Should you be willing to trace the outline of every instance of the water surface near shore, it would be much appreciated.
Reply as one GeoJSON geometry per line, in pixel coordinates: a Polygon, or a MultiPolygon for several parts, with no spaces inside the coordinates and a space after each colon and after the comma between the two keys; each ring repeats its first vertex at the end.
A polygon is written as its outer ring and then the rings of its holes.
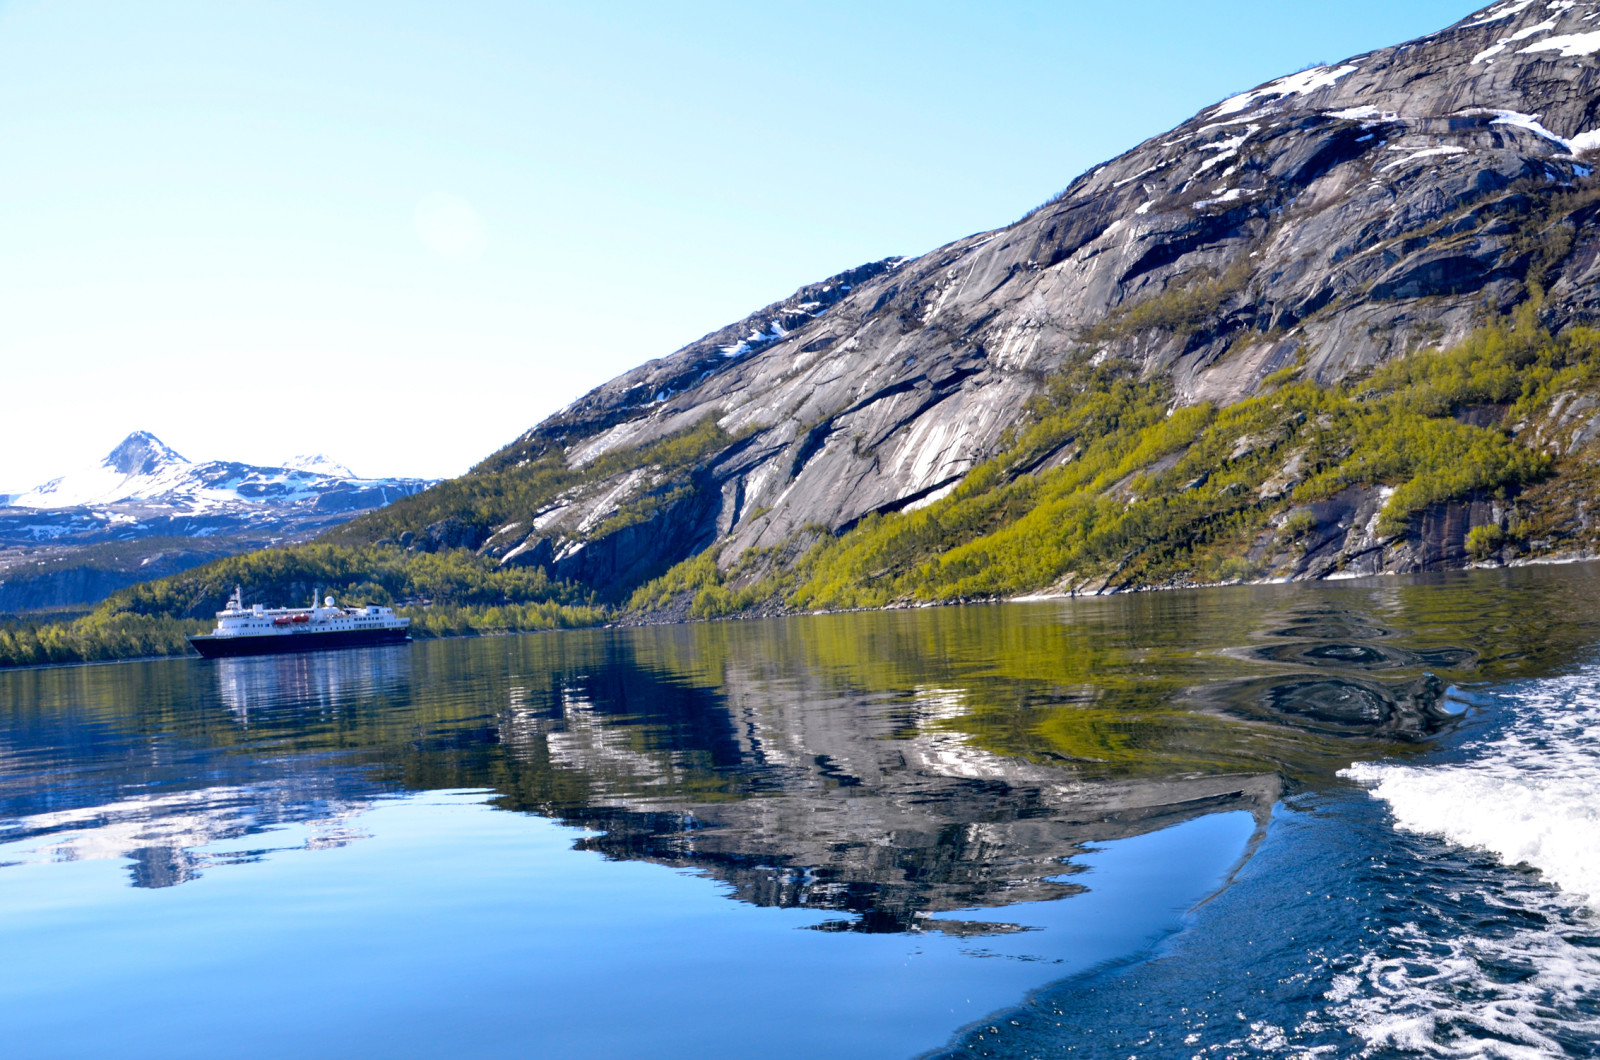
{"type": "MultiPolygon", "coordinates": [[[[1371,858],[1472,860],[1479,882],[1552,904],[1537,915],[1584,923],[1581,902],[1489,853],[1458,853],[1480,839],[1404,806],[1399,789],[1434,791],[1438,771],[1504,758],[1489,774],[1513,782],[1536,767],[1504,742],[1581,717],[1600,626],[1597,569],[1580,566],[1326,586],[1273,586],[1118,598],[438,642],[310,656],[155,662],[0,674],[0,949],[0,1010],[10,1043],[40,1055],[742,1056],[773,1044],[828,1056],[912,1056],[948,1048],[994,1055],[1116,1055],[1152,1012],[1198,1011],[1275,965],[1221,944],[1246,924],[1279,930],[1288,894],[1340,883],[1379,935],[1436,906],[1441,882],[1427,871],[1361,899],[1361,866],[1330,853],[1328,836],[1361,836],[1371,858]],[[1204,985],[1138,979],[1226,949],[1204,985]]],[[[1170,1046],[1346,1055],[1400,1046],[1380,947],[1357,953],[1340,923],[1307,928],[1354,955],[1305,980],[1310,1017],[1258,1012],[1263,1031],[1188,1025],[1170,1046]]],[[[1480,1040],[1443,1017],[1405,1024],[1419,1049],[1480,1040]]],[[[1597,1042],[1574,1016],[1529,1042],[1597,1042]]],[[[1551,825],[1551,848],[1586,834],[1580,821],[1551,825]]],[[[1582,721],[1564,730],[1567,750],[1588,738],[1582,721]]]]}

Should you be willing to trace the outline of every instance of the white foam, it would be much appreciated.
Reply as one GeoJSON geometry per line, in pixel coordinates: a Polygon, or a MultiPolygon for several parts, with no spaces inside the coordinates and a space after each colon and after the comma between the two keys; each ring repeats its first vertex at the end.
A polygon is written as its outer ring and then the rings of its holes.
{"type": "Polygon", "coordinates": [[[1556,931],[1524,929],[1505,937],[1445,936],[1408,924],[1389,930],[1382,953],[1368,953],[1347,972],[1337,976],[1328,997],[1334,1004],[1326,1015],[1364,1040],[1368,1049],[1360,1055],[1390,1055],[1390,1051],[1441,1057],[1490,1057],[1523,1060],[1569,1056],[1560,1039],[1595,1034],[1600,1022],[1584,1012],[1600,974],[1600,959],[1593,950],[1575,945],[1556,931]],[[1508,967],[1533,969],[1527,977],[1507,977],[1494,971],[1508,967]]]}
{"type": "Polygon", "coordinates": [[[1541,683],[1539,690],[1517,697],[1516,718],[1505,734],[1481,747],[1472,761],[1455,765],[1421,766],[1365,763],[1352,766],[1345,774],[1368,786],[1374,796],[1388,803],[1398,826],[1407,831],[1438,836],[1463,846],[1490,851],[1507,864],[1525,864],[1540,870],[1545,880],[1600,909],[1600,674],[1593,673],[1541,683]]]}
{"type": "Polygon", "coordinates": [[[1462,931],[1459,921],[1446,931],[1409,922],[1387,930],[1384,940],[1335,980],[1328,1015],[1366,1040],[1367,1054],[1395,1051],[1443,1057],[1500,1057],[1515,1060],[1569,1055],[1562,1041],[1591,1040],[1600,1030],[1592,1005],[1600,986],[1600,951],[1568,936],[1587,933],[1600,906],[1600,671],[1592,670],[1569,677],[1544,681],[1510,697],[1511,722],[1501,735],[1466,746],[1467,762],[1431,766],[1365,762],[1344,771],[1389,805],[1397,828],[1491,853],[1504,863],[1538,868],[1543,880],[1509,878],[1497,892],[1477,891],[1477,897],[1511,913],[1506,922],[1527,924],[1510,931],[1462,931]]]}

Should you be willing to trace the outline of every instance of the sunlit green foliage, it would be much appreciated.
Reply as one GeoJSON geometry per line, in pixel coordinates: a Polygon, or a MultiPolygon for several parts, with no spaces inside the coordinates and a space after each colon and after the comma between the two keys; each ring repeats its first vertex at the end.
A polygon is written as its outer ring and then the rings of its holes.
{"type": "MultiPolygon", "coordinates": [[[[1381,515],[1380,532],[1399,535],[1413,514],[1440,501],[1532,483],[1552,471],[1552,458],[1521,443],[1503,428],[1458,421],[1457,412],[1488,404],[1509,424],[1535,416],[1562,390],[1600,385],[1600,331],[1574,327],[1556,337],[1540,327],[1531,305],[1514,320],[1496,322],[1449,351],[1416,352],[1366,379],[1326,388],[1280,372],[1261,395],[1219,411],[1205,405],[1174,409],[1168,385],[1113,365],[1069,367],[1029,409],[1028,423],[1005,454],[975,470],[952,496],[914,513],[869,518],[851,533],[820,545],[807,559],[792,604],[801,607],[879,606],[895,601],[996,597],[1107,578],[1132,583],[1233,580],[1263,573],[1247,554],[1288,507],[1331,497],[1348,486],[1388,486],[1394,490],[1381,515]],[[1295,455],[1304,480],[1275,490],[1271,480],[1295,455]],[[1037,474],[1051,452],[1072,457],[1062,466],[1037,474]]],[[[1305,514],[1279,531],[1290,542],[1311,529],[1305,514]]]]}
{"type": "Polygon", "coordinates": [[[608,613],[601,608],[582,605],[569,605],[546,601],[525,604],[509,603],[477,607],[441,605],[400,608],[399,613],[412,619],[411,633],[418,637],[459,636],[541,631],[595,626],[605,621],[608,613]]]}
{"type": "Polygon", "coordinates": [[[1352,399],[1330,409],[1332,422],[1318,437],[1326,468],[1300,490],[1303,498],[1327,496],[1350,484],[1385,483],[1397,488],[1382,514],[1381,531],[1399,533],[1411,513],[1446,499],[1535,481],[1552,470],[1552,459],[1513,440],[1505,430],[1473,427],[1455,420],[1456,411],[1480,405],[1505,406],[1504,422],[1515,423],[1536,415],[1561,391],[1600,382],[1600,331],[1576,326],[1555,337],[1539,326],[1532,302],[1511,322],[1499,322],[1480,330],[1452,350],[1415,355],[1387,366],[1348,394],[1352,399]],[[1342,460],[1329,460],[1328,445],[1350,448],[1342,460]]]}
{"type": "Polygon", "coordinates": [[[1248,258],[1237,263],[1222,275],[1200,273],[1184,286],[1176,286],[1156,296],[1132,302],[1113,310],[1106,319],[1084,334],[1085,341],[1096,343],[1149,330],[1162,330],[1185,336],[1214,320],[1223,304],[1246,285],[1252,272],[1248,258]]]}
{"type": "Polygon", "coordinates": [[[75,621],[22,626],[0,630],[0,666],[23,666],[182,654],[189,650],[185,637],[207,631],[211,623],[168,617],[124,613],[110,614],[98,611],[75,621]]]}
{"type": "Polygon", "coordinates": [[[1504,545],[1508,535],[1499,525],[1490,524],[1474,528],[1468,533],[1465,540],[1465,546],[1469,554],[1476,560],[1483,561],[1504,545]]]}
{"type": "Polygon", "coordinates": [[[401,604],[400,613],[411,616],[414,636],[434,636],[537,630],[595,625],[605,621],[606,611],[593,605],[585,591],[568,583],[552,582],[541,568],[499,568],[493,561],[466,550],[416,554],[389,547],[355,548],[314,544],[225,558],[175,576],[123,589],[77,621],[0,631],[0,666],[175,654],[186,652],[185,635],[209,631],[211,614],[220,609],[236,584],[246,587],[246,601],[278,605],[310,602],[314,593],[336,596],[344,604],[401,604]]]}
{"type": "Polygon", "coordinates": [[[687,595],[689,602],[687,616],[693,619],[712,619],[746,612],[792,588],[792,579],[782,572],[773,572],[762,578],[749,577],[755,565],[767,557],[757,549],[747,553],[732,570],[724,571],[718,567],[717,550],[713,548],[677,565],[661,576],[636,590],[628,603],[628,609],[637,612],[665,611],[687,595]],[[744,582],[739,589],[730,586],[744,582]]]}
{"type": "MultiPolygon", "coordinates": [[[[1033,419],[1009,453],[976,469],[951,496],[919,512],[866,519],[854,533],[824,545],[808,559],[808,580],[793,597],[799,606],[873,606],[906,596],[928,599],[989,596],[1046,587],[1084,563],[1108,560],[1167,536],[1179,508],[1186,538],[1205,520],[1221,533],[1240,506],[1226,491],[1214,488],[1186,499],[1183,493],[1147,500],[1141,495],[1156,484],[1148,470],[1161,459],[1194,447],[1217,417],[1208,405],[1169,411],[1170,393],[1164,383],[1138,381],[1130,372],[1104,367],[1071,369],[1029,408],[1033,419]],[[1067,447],[1076,447],[1071,461],[1042,475],[1023,471],[1067,447]]],[[[1208,470],[1216,467],[1220,460],[1205,460],[1208,470]]]]}

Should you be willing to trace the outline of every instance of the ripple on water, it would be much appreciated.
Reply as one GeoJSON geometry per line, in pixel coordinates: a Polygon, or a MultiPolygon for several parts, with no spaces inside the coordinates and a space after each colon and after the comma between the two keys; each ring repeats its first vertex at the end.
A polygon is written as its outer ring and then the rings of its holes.
{"type": "Polygon", "coordinates": [[[1543,912],[1545,926],[1453,936],[1411,922],[1389,929],[1384,945],[1364,955],[1353,969],[1336,977],[1327,997],[1333,1004],[1320,1021],[1344,1024],[1364,1040],[1368,1056],[1397,1052],[1445,1057],[1507,1057],[1594,1056],[1600,1034],[1600,992],[1600,955],[1589,938],[1570,934],[1575,912],[1536,888],[1514,897],[1508,915],[1543,912]]]}
{"type": "Polygon", "coordinates": [[[1600,862],[1600,673],[1599,669],[1564,678],[1529,681],[1473,698],[1483,731],[1424,765],[1370,762],[1347,771],[1376,797],[1330,790],[1291,799],[1277,814],[1262,847],[1229,890],[1197,911],[1191,928],[1155,961],[1061,984],[1040,993],[983,1042],[964,1038],[949,1056],[1118,1058],[1139,1057],[1499,1058],[1600,1057],[1600,862]]]}

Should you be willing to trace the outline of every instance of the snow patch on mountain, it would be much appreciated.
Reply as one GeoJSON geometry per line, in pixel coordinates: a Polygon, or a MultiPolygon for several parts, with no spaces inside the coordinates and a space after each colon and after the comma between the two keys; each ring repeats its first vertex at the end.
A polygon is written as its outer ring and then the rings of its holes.
{"type": "Polygon", "coordinates": [[[1275,99],[1291,95],[1305,96],[1321,89],[1333,86],[1342,78],[1359,69],[1355,63],[1348,63],[1336,69],[1325,66],[1315,67],[1274,81],[1260,88],[1234,96],[1216,107],[1209,115],[1214,118],[1241,112],[1266,99],[1275,99]]]}
{"type": "Polygon", "coordinates": [[[1531,6],[1536,0],[1513,0],[1491,8],[1474,21],[1467,24],[1468,28],[1476,27],[1511,18],[1531,6]]]}
{"type": "MultiPolygon", "coordinates": [[[[1555,29],[1558,23],[1558,18],[1553,18],[1545,22],[1525,28],[1507,37],[1502,38],[1494,45],[1475,56],[1472,61],[1473,66],[1483,62],[1505,51],[1512,44],[1555,29]]],[[[1538,50],[1536,47],[1524,50],[1538,50]]]]}
{"type": "Polygon", "coordinates": [[[1523,54],[1547,51],[1559,51],[1562,58],[1569,58],[1592,55],[1600,51],[1600,32],[1591,32],[1581,34],[1567,35],[1551,38],[1522,49],[1523,54]]]}
{"type": "Polygon", "coordinates": [[[1473,108],[1460,112],[1461,116],[1493,116],[1492,125],[1505,125],[1524,129],[1544,139],[1560,146],[1569,154],[1575,157],[1600,147],[1600,129],[1578,134],[1570,138],[1560,136],[1547,128],[1542,124],[1540,115],[1531,115],[1509,110],[1497,109],[1473,108]]]}
{"type": "Polygon", "coordinates": [[[346,466],[333,460],[324,454],[301,454],[292,456],[283,462],[283,468],[355,480],[357,476],[346,466]]]}
{"type": "Polygon", "coordinates": [[[295,457],[282,467],[265,467],[225,461],[194,463],[147,432],[137,431],[130,435],[97,464],[56,478],[8,500],[11,507],[37,509],[93,508],[134,505],[196,515],[233,510],[315,504],[324,494],[375,491],[381,502],[416,491],[426,485],[417,480],[360,479],[340,464],[321,454],[295,457]]]}

